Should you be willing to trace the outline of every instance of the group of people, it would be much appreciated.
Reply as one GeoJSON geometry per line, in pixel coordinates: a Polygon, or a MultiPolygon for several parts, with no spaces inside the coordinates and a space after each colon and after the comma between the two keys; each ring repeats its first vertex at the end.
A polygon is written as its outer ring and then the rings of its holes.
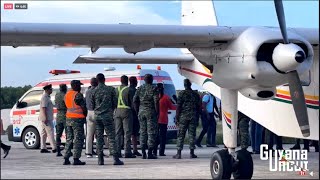
{"type": "MultiPolygon", "coordinates": [[[[181,159],[181,152],[183,148],[186,132],[188,131],[189,140],[190,158],[197,158],[194,152],[196,146],[201,147],[201,141],[207,132],[207,147],[217,147],[216,142],[216,120],[221,114],[218,108],[216,99],[212,94],[207,93],[201,97],[197,91],[191,89],[192,84],[188,78],[184,80],[184,89],[179,93],[176,106],[173,104],[170,98],[164,92],[164,87],[162,83],[158,83],[155,87],[153,84],[153,76],[147,73],[144,78],[145,83],[137,89],[137,78],[133,76],[129,78],[123,74],[120,80],[122,85],[117,88],[105,85],[105,78],[104,74],[100,73],[90,80],[91,85],[85,93],[85,98],[81,91],[81,87],[82,83],[78,80],[71,80],[71,88],[68,92],[66,84],[59,84],[60,90],[55,96],[55,104],[57,109],[56,124],[56,137],[54,137],[53,110],[53,103],[50,98],[50,94],[52,94],[52,85],[49,84],[43,87],[45,92],[41,98],[39,119],[42,127],[41,136],[41,153],[50,153],[46,147],[46,140],[48,135],[52,149],[52,153],[57,153],[57,156],[64,156],[64,165],[72,164],[68,158],[73,157],[73,165],[86,165],[80,159],[85,138],[86,140],[86,154],[88,158],[98,156],[98,165],[104,165],[104,159],[103,146],[105,143],[103,134],[107,133],[110,155],[113,156],[113,165],[124,165],[123,161],[120,160],[123,156],[121,152],[123,139],[124,158],[135,158],[140,155],[144,159],[157,159],[159,145],[159,156],[165,156],[165,150],[168,119],[168,110],[176,110],[175,124],[178,126],[177,143],[177,152],[172,158],[181,159]],[[64,130],[66,135],[65,154],[61,154],[61,137],[64,130]],[[202,131],[197,139],[196,137],[196,129],[201,116],[202,131]],[[140,134],[141,153],[138,152],[137,145],[137,139],[140,134]],[[96,139],[96,154],[93,150],[93,145],[94,135],[96,139]],[[84,130],[84,125],[86,125],[86,136],[84,130]],[[132,152],[131,143],[134,147],[132,152]]],[[[240,144],[241,148],[246,149],[251,144],[253,154],[260,154],[260,148],[263,138],[263,127],[242,113],[238,112],[239,122],[238,126],[240,138],[240,144]],[[249,134],[249,122],[251,122],[251,131],[249,134]]],[[[273,139],[276,137],[277,149],[282,149],[282,138],[270,132],[269,145],[269,149],[272,149],[273,143],[273,139]]],[[[298,139],[296,144],[292,149],[300,149],[300,143],[298,139]]],[[[5,150],[7,155],[10,149],[1,143],[1,147],[5,150]]],[[[309,149],[309,142],[304,140],[305,148],[309,149]]],[[[319,150],[319,146],[315,145],[317,153],[319,150]]]]}
{"type": "Polygon", "coordinates": [[[85,165],[86,163],[80,160],[84,139],[86,139],[86,153],[87,157],[91,157],[95,154],[93,150],[93,140],[95,134],[96,140],[96,154],[98,158],[98,164],[103,166],[104,162],[103,144],[105,144],[104,139],[104,133],[107,133],[110,155],[112,155],[114,160],[114,165],[123,165],[121,150],[121,145],[122,135],[124,138],[124,158],[135,158],[140,155],[144,159],[157,159],[158,145],[160,145],[159,156],[165,156],[166,133],[167,131],[168,117],[167,113],[169,109],[177,109],[176,119],[176,123],[179,127],[178,139],[177,143],[178,151],[174,158],[181,158],[181,151],[183,147],[184,139],[187,129],[190,139],[190,157],[194,158],[198,157],[194,154],[197,117],[200,105],[199,95],[191,89],[191,83],[187,78],[184,82],[185,90],[181,92],[177,101],[177,106],[173,104],[169,97],[164,94],[164,87],[162,83],[158,83],[157,86],[153,86],[153,76],[150,74],[145,75],[144,79],[145,83],[137,89],[137,77],[121,76],[121,85],[117,88],[105,85],[105,79],[104,74],[100,73],[90,80],[91,85],[86,92],[85,97],[81,92],[81,87],[82,83],[78,80],[71,80],[71,89],[67,91],[67,84],[59,84],[60,90],[55,96],[55,104],[57,109],[56,126],[56,138],[54,138],[53,111],[53,104],[50,98],[52,91],[52,85],[49,84],[43,87],[45,92],[41,98],[39,119],[42,125],[41,138],[41,153],[50,153],[46,147],[46,140],[48,135],[52,148],[52,152],[57,154],[57,156],[64,156],[64,165],[72,164],[69,159],[73,155],[73,165],[85,165]],[[61,155],[61,137],[64,130],[66,137],[65,154],[61,155]],[[140,142],[142,154],[137,151],[137,138],[140,134],[140,142]],[[85,123],[87,131],[85,138],[84,127],[85,123]],[[131,141],[133,145],[133,152],[131,149],[131,141]]]}

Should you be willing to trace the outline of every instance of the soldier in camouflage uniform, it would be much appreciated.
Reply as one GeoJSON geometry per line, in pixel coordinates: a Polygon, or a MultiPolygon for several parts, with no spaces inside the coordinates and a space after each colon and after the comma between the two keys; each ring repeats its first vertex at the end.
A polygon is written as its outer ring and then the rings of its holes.
{"type": "Polygon", "coordinates": [[[64,157],[65,161],[63,164],[65,165],[69,165],[70,163],[69,158],[72,154],[71,151],[71,147],[73,141],[74,154],[73,152],[73,155],[74,161],[73,165],[85,165],[86,163],[79,160],[81,156],[81,154],[84,142],[84,124],[86,120],[87,112],[87,110],[85,100],[83,96],[80,92],[82,83],[78,80],[72,80],[71,82],[71,86],[72,90],[68,91],[66,95],[65,96],[65,100],[64,100],[67,108],[66,119],[67,133],[66,152],[64,157]]]}
{"type": "Polygon", "coordinates": [[[250,118],[245,115],[239,111],[238,112],[238,126],[240,138],[240,145],[242,149],[247,149],[250,143],[249,130],[249,126],[250,118]]]}
{"type": "Polygon", "coordinates": [[[197,122],[197,114],[200,110],[201,106],[201,103],[199,94],[195,92],[191,89],[191,85],[192,85],[189,79],[185,79],[184,84],[185,90],[184,90],[179,93],[177,105],[176,118],[176,124],[179,128],[178,132],[177,143],[177,153],[173,158],[177,159],[181,159],[181,152],[183,148],[184,140],[187,129],[188,130],[190,150],[190,158],[197,158],[197,157],[194,153],[197,122]]]}
{"type": "Polygon", "coordinates": [[[115,126],[113,116],[114,111],[117,106],[117,100],[115,88],[110,86],[105,86],[105,78],[103,74],[99,73],[96,77],[98,81],[98,85],[92,92],[91,100],[92,102],[92,106],[94,110],[96,126],[96,140],[98,159],[98,165],[104,165],[103,149],[104,141],[104,130],[109,138],[109,148],[110,152],[113,156],[114,161],[113,165],[121,165],[125,164],[119,159],[120,153],[121,152],[117,152],[117,145],[115,139],[115,126]]]}
{"type": "Polygon", "coordinates": [[[56,124],[56,140],[57,152],[57,156],[62,156],[60,147],[61,143],[61,137],[64,130],[65,130],[65,134],[67,134],[66,131],[66,114],[67,108],[64,101],[64,98],[67,91],[67,87],[66,84],[61,84],[59,85],[60,89],[60,93],[59,91],[55,96],[55,104],[57,109],[56,124]]]}
{"type": "Polygon", "coordinates": [[[153,150],[156,145],[157,125],[157,118],[159,110],[159,98],[158,93],[156,89],[152,84],[153,80],[153,76],[150,74],[146,74],[144,80],[145,84],[139,87],[136,92],[134,96],[133,100],[135,107],[136,112],[138,112],[138,116],[140,125],[140,143],[142,151],[142,159],[146,159],[146,148],[148,145],[148,159],[156,159],[157,157],[152,154],[153,150]]]}

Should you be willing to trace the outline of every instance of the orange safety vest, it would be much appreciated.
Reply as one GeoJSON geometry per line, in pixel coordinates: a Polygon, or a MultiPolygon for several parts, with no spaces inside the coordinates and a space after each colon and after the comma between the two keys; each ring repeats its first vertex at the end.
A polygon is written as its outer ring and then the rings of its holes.
{"type": "Polygon", "coordinates": [[[81,107],[75,104],[75,96],[79,93],[76,91],[71,90],[67,92],[65,96],[65,104],[67,108],[66,118],[85,118],[83,111],[81,107]]]}

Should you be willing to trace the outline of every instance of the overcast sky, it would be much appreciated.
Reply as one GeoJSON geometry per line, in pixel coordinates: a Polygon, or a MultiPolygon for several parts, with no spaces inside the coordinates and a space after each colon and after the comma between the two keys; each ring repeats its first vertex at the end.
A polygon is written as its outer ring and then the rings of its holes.
{"type": "MultiPolygon", "coordinates": [[[[180,24],[181,2],[177,1],[132,1],[128,2],[124,1],[51,1],[27,1],[28,5],[28,10],[4,10],[3,7],[9,1],[1,1],[1,22],[40,22],[63,23],[101,23],[110,24],[114,23],[151,24],[180,24]]],[[[19,47],[15,49],[11,47],[1,47],[1,87],[6,86],[13,86],[34,85],[46,78],[52,75],[47,72],[53,69],[72,69],[79,70],[83,72],[97,72],[102,70],[108,66],[114,66],[118,70],[129,70],[137,67],[134,65],[76,65],[72,63],[78,55],[88,54],[89,48],[63,48],[43,47],[39,48],[25,47],[19,47]]],[[[219,25],[238,26],[278,26],[273,1],[216,1],[215,7],[219,25]]],[[[287,27],[300,27],[319,28],[319,8],[318,1],[284,1],[284,5],[287,27]]],[[[177,73],[177,65],[162,65],[162,69],[169,72],[174,81],[177,89],[183,89],[183,77],[177,73]]],[[[160,54],[180,54],[180,51],[176,49],[154,49],[144,53],[160,54]]],[[[101,49],[96,53],[124,53],[123,49],[101,49]]],[[[157,65],[142,65],[142,68],[156,68],[157,65]]]]}

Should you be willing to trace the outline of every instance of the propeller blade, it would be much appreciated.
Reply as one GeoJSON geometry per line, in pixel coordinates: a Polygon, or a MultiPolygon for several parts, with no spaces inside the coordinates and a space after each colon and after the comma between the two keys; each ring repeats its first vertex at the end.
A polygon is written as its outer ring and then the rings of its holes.
{"type": "Polygon", "coordinates": [[[302,133],[304,137],[308,137],[310,134],[310,130],[308,117],[306,104],[304,94],[300,80],[297,71],[293,71],[288,73],[288,77],[290,93],[294,109],[298,123],[300,127],[302,133]]]}
{"type": "Polygon", "coordinates": [[[284,10],[282,2],[282,0],[274,0],[275,7],[278,20],[282,35],[283,36],[284,44],[289,44],[289,42],[287,34],[287,30],[286,26],[284,10]]]}

